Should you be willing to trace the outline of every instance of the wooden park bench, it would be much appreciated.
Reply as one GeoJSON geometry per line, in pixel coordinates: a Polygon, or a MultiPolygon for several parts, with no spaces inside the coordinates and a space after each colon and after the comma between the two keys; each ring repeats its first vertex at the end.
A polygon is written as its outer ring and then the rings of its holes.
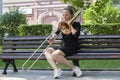
{"type": "MultiPolygon", "coordinates": [[[[120,35],[81,35],[79,38],[79,48],[78,54],[72,56],[68,56],[67,59],[76,61],[83,60],[97,60],[120,59],[120,35]]],[[[14,68],[14,72],[16,72],[18,71],[15,63],[15,60],[27,60],[31,55],[46,38],[45,36],[24,36],[20,37],[8,37],[4,38],[3,42],[3,46],[2,53],[0,56],[0,59],[4,61],[2,62],[5,62],[5,67],[3,71],[3,74],[7,74],[7,72],[6,71],[10,63],[11,64],[12,64],[14,68]]],[[[37,51],[37,52],[31,59],[31,60],[35,60],[42,52],[48,45],[47,41],[41,48],[41,49],[37,51]]],[[[59,37],[58,37],[51,46],[52,47],[58,48],[59,47],[61,42],[61,38],[59,37]]],[[[46,60],[45,56],[43,56],[38,59],[42,60],[46,60]]]]}

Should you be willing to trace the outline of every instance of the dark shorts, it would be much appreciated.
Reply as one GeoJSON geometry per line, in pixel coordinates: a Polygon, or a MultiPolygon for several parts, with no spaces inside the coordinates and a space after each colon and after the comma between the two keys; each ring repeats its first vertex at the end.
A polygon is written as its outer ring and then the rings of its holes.
{"type": "Polygon", "coordinates": [[[78,49],[76,48],[66,47],[62,47],[58,49],[61,50],[63,53],[64,51],[65,57],[70,56],[76,54],[77,54],[78,49]]]}

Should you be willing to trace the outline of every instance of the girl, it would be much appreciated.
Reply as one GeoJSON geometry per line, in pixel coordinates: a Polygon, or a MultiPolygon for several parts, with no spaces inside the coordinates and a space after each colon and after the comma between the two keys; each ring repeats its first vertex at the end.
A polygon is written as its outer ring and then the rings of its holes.
{"type": "MultiPolygon", "coordinates": [[[[62,73],[62,70],[57,67],[56,62],[63,64],[71,69],[76,76],[79,77],[82,75],[82,72],[78,66],[74,66],[71,64],[69,62],[66,58],[68,56],[70,56],[76,54],[78,50],[78,38],[80,34],[80,23],[78,22],[74,22],[72,23],[74,24],[70,25],[70,29],[68,29],[68,32],[63,25],[60,30],[60,28],[58,28],[58,29],[55,33],[49,40],[48,43],[49,41],[50,45],[61,31],[63,41],[61,47],[58,49],[57,50],[53,48],[49,48],[45,50],[45,55],[47,59],[47,60],[54,70],[54,78],[60,78],[62,73]]],[[[63,18],[65,21],[66,22],[70,21],[73,17],[74,16],[74,12],[73,12],[72,8],[68,7],[64,9],[63,12],[63,18]]]]}

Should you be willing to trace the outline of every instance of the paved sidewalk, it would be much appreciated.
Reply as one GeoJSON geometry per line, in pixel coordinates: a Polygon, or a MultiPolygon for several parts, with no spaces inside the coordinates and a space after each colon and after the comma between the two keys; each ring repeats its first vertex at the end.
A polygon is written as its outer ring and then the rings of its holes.
{"type": "MultiPolygon", "coordinates": [[[[6,75],[2,75],[0,72],[0,80],[54,80],[53,77],[53,72],[48,70],[42,71],[44,70],[31,70],[28,72],[24,72],[26,71],[19,70],[19,72],[15,73],[11,70],[8,70],[8,74],[6,75]]],[[[83,71],[83,75],[79,78],[74,77],[70,76],[72,75],[72,72],[70,71],[63,71],[63,77],[60,79],[55,79],[58,80],[120,80],[120,71],[83,71]]],[[[1,70],[0,70],[1,73],[3,71],[1,70]]]]}

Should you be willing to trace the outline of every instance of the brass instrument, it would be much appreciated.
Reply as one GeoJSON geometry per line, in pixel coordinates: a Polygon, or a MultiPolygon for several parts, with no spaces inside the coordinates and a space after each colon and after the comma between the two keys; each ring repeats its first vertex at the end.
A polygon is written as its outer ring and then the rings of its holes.
{"type": "MultiPolygon", "coordinates": [[[[76,18],[82,11],[80,8],[76,13],[74,17],[68,22],[64,22],[64,21],[59,23],[59,27],[61,30],[61,32],[66,33],[70,33],[71,31],[70,25],[72,24],[72,23],[76,18]]],[[[51,33],[42,43],[31,55],[25,62],[24,64],[23,62],[22,69],[23,71],[24,69],[24,67],[28,62],[36,53],[45,43],[54,33],[55,35],[55,33],[57,29],[51,32],[51,33]]],[[[32,67],[44,53],[45,50],[50,47],[52,43],[48,45],[45,49],[44,51],[43,49],[43,53],[41,53],[33,63],[34,64],[30,64],[32,65],[26,70],[30,70],[32,67]]],[[[57,37],[54,38],[54,39],[55,40],[57,37]]]]}
{"type": "Polygon", "coordinates": [[[60,29],[62,33],[66,34],[70,34],[71,33],[71,29],[70,26],[67,22],[63,21],[59,23],[59,29],[60,29]]]}
{"type": "Polygon", "coordinates": [[[79,9],[76,13],[74,17],[68,22],[64,21],[62,21],[58,24],[59,28],[60,29],[62,33],[68,34],[71,33],[71,27],[70,26],[76,18],[81,12],[81,9],[79,9]]]}

